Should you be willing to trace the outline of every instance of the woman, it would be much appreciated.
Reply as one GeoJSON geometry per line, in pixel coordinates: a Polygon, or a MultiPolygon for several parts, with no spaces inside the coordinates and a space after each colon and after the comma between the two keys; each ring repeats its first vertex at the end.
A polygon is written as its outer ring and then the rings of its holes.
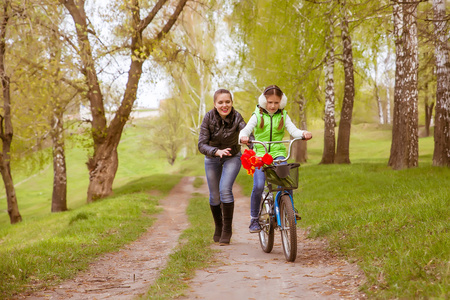
{"type": "Polygon", "coordinates": [[[242,117],[233,107],[233,102],[231,92],[225,89],[218,89],[214,95],[214,108],[206,113],[202,122],[200,132],[198,146],[199,151],[205,155],[205,171],[210,195],[209,199],[211,211],[215,222],[215,230],[213,239],[221,245],[229,245],[232,234],[232,223],[234,208],[234,199],[232,191],[232,187],[236,177],[240,170],[241,166],[240,155],[241,157],[240,147],[238,140],[239,133],[246,125],[242,117]]]}

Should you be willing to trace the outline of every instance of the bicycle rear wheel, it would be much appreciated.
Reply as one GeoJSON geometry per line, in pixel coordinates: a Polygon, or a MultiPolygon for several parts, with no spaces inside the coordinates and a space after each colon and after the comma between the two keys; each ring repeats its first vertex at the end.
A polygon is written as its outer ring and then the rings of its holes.
{"type": "Polygon", "coordinates": [[[297,230],[295,220],[295,215],[292,203],[289,195],[283,195],[280,200],[281,230],[282,243],[285,256],[286,260],[290,262],[295,261],[297,254],[297,230]]]}
{"type": "Polygon", "coordinates": [[[272,213],[271,204],[268,199],[264,199],[264,196],[261,202],[259,222],[261,229],[259,233],[259,239],[261,247],[264,252],[269,253],[272,251],[274,243],[274,234],[273,217],[272,213]]]}

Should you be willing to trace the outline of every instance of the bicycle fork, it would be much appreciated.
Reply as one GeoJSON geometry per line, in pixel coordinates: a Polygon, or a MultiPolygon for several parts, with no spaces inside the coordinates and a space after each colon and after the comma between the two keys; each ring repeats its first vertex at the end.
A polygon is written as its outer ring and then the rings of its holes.
{"type": "MultiPolygon", "coordinates": [[[[277,221],[278,226],[282,229],[283,229],[281,223],[280,207],[279,203],[281,199],[282,195],[288,195],[291,201],[293,209],[294,207],[293,197],[290,194],[285,191],[278,191],[275,198],[274,205],[275,213],[277,221]]],[[[295,218],[295,224],[297,224],[297,220],[295,218]]]]}

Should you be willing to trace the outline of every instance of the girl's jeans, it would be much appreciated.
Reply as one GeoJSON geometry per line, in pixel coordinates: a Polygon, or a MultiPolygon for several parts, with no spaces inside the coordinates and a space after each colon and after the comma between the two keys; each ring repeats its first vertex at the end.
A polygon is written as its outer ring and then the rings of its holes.
{"type": "MultiPolygon", "coordinates": [[[[254,218],[258,218],[260,207],[261,200],[263,191],[264,191],[265,181],[265,175],[262,169],[262,168],[258,169],[255,169],[255,172],[253,176],[253,187],[251,197],[251,217],[254,218]]],[[[281,156],[276,158],[274,159],[283,159],[285,158],[281,156]]],[[[284,162],[280,164],[287,164],[287,162],[284,162]]],[[[288,192],[292,195],[292,190],[288,192]]],[[[274,191],[274,198],[276,193],[274,191]]]]}
{"type": "Polygon", "coordinates": [[[205,170],[210,196],[209,201],[211,206],[216,206],[221,204],[221,202],[226,203],[230,203],[234,202],[234,197],[232,191],[232,187],[241,167],[240,153],[235,156],[222,158],[218,157],[213,158],[205,156],[205,170]]]}

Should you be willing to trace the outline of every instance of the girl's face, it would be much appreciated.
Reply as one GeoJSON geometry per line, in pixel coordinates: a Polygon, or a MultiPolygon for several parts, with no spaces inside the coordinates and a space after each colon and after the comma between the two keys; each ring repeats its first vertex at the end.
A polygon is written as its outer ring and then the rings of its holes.
{"type": "Polygon", "coordinates": [[[218,112],[221,117],[224,118],[231,112],[233,101],[232,103],[231,95],[227,93],[223,93],[218,95],[214,104],[214,105],[218,112]]]}
{"type": "Polygon", "coordinates": [[[267,102],[266,108],[268,112],[272,114],[276,112],[280,107],[281,98],[275,94],[273,95],[266,96],[267,102]]]}

